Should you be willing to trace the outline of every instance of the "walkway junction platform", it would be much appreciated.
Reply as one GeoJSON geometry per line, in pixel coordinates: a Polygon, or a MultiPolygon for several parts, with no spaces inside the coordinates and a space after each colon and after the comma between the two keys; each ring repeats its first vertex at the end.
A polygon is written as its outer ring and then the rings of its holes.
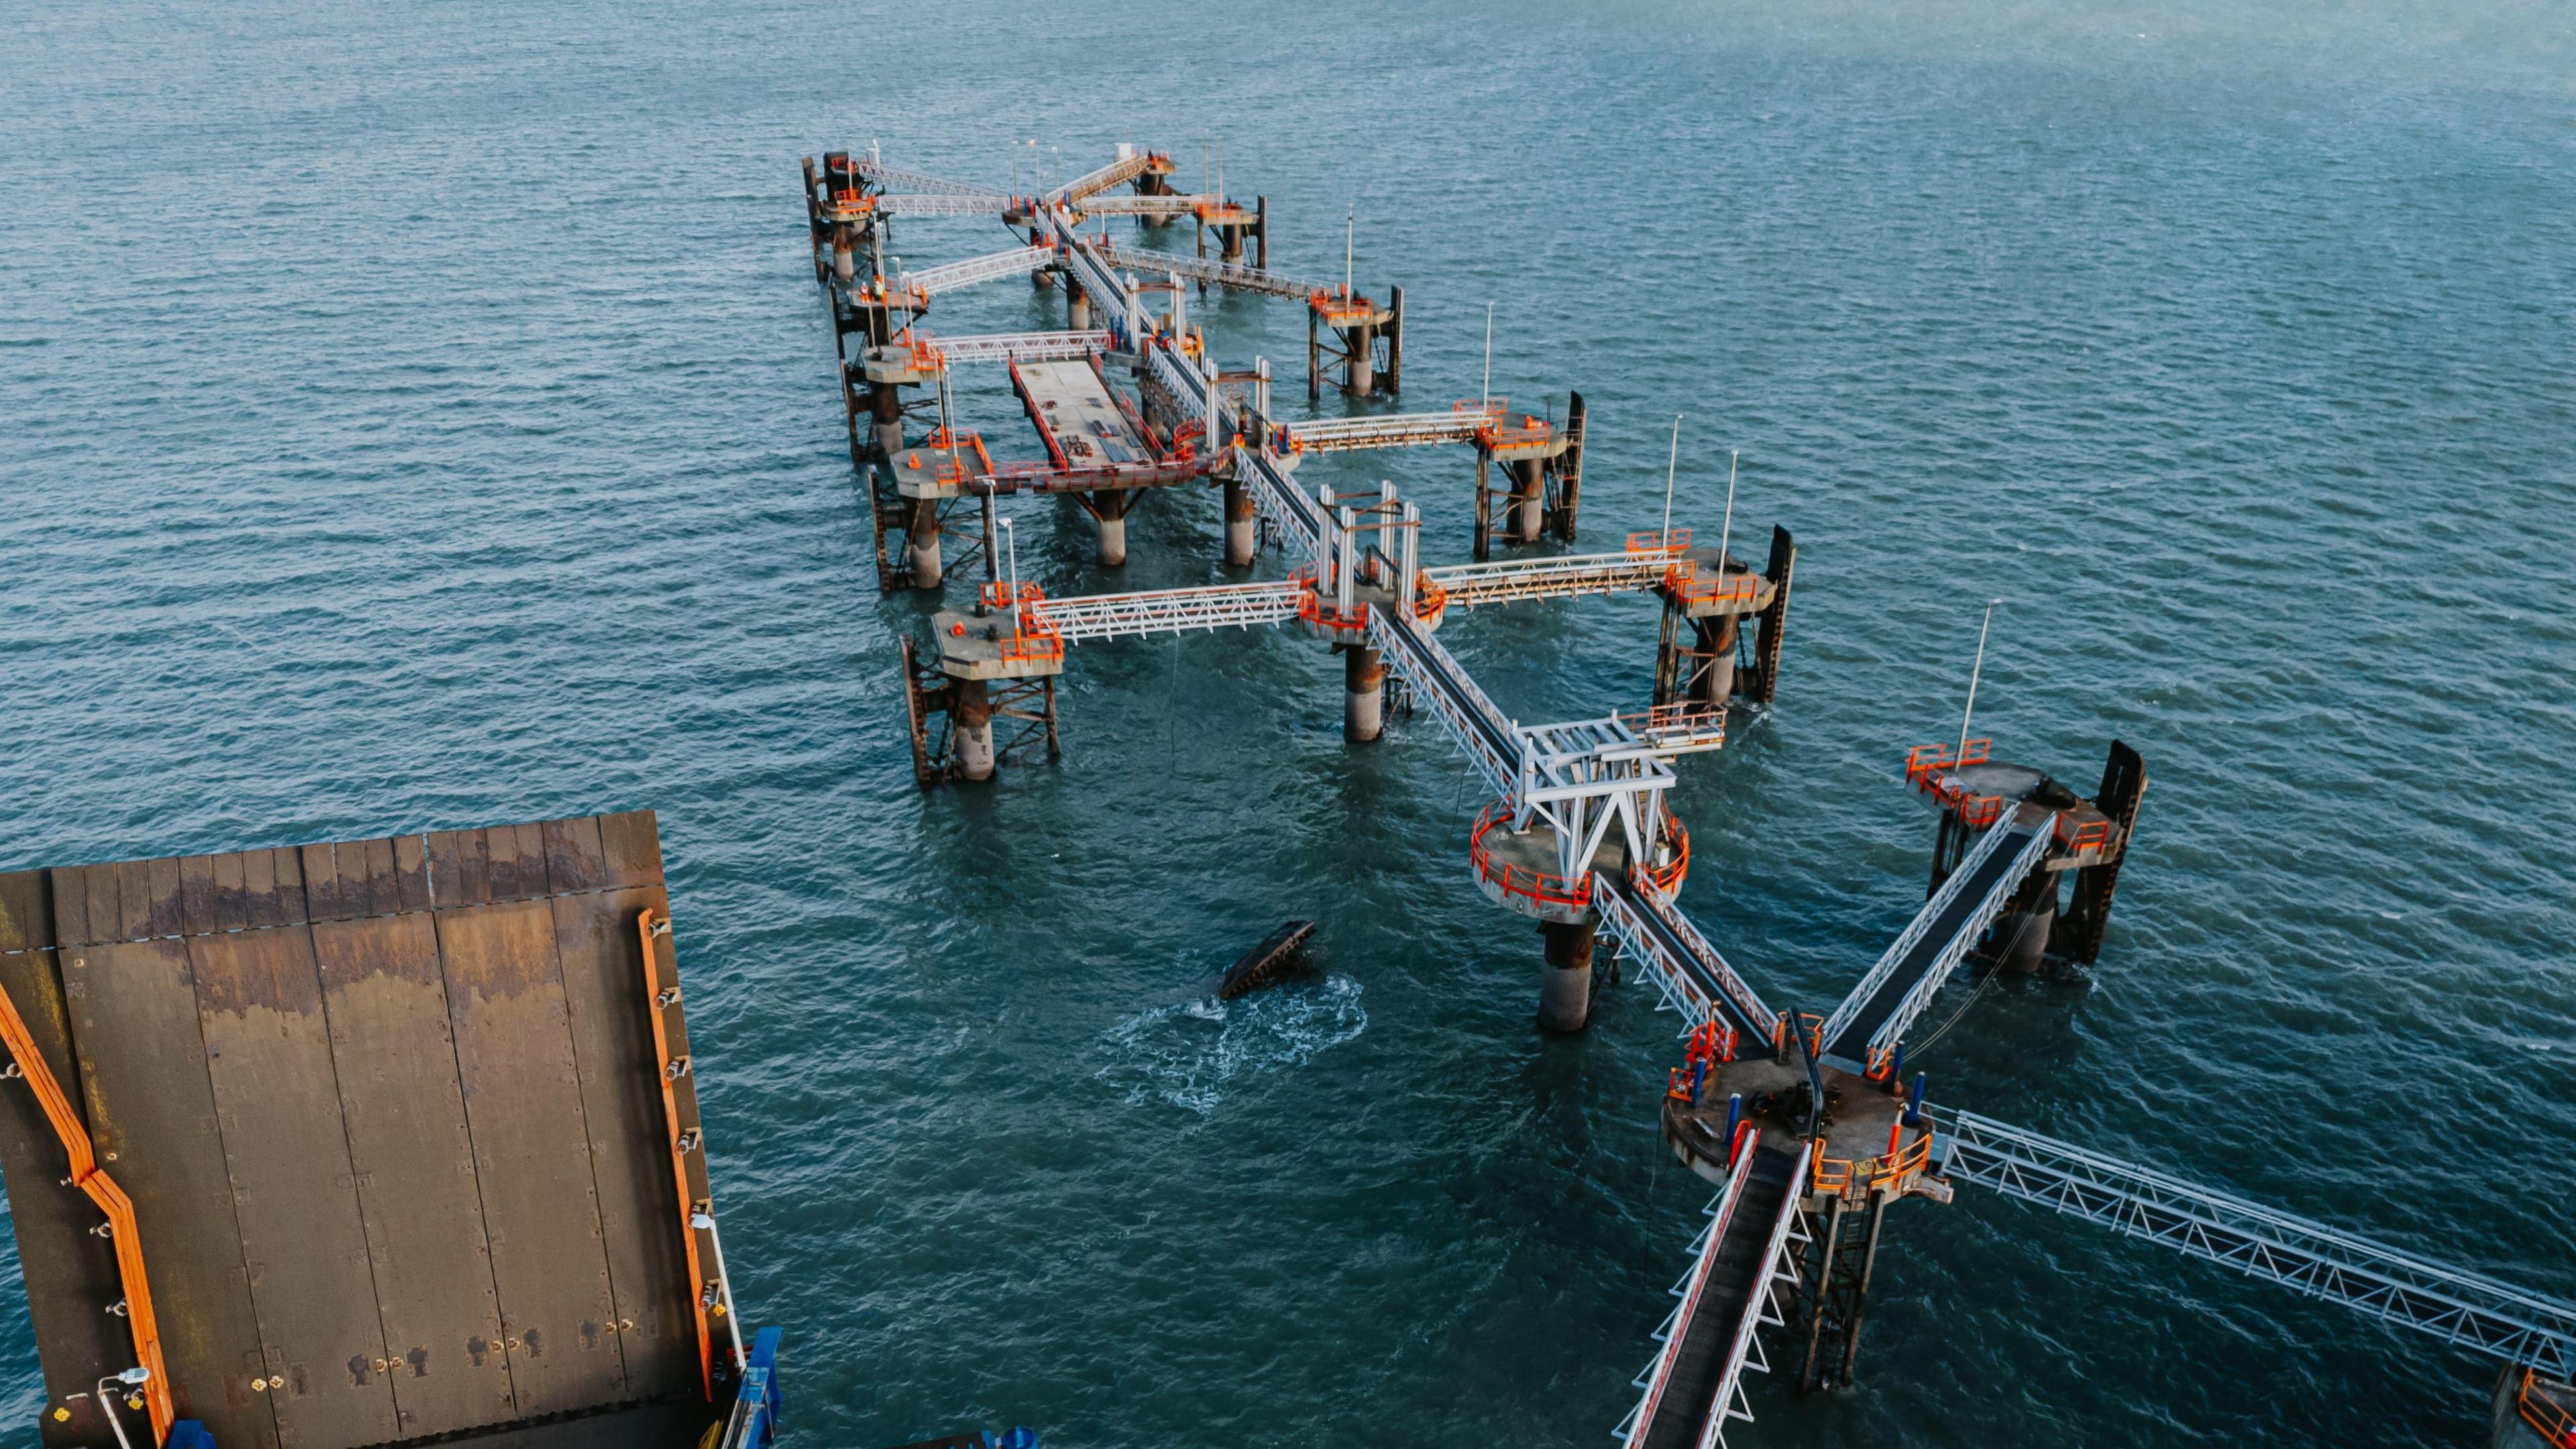
{"type": "Polygon", "coordinates": [[[1965,962],[2014,973],[2097,958],[2147,783],[2142,759],[2117,741],[2089,799],[2037,768],[1996,761],[1982,738],[1912,751],[1902,778],[1937,814],[1929,897],[1915,919],[1825,1015],[1773,1008],[1677,908],[1690,837],[1666,803],[1679,757],[1722,746],[1730,705],[1775,700],[1796,545],[1777,528],[1760,571],[1730,556],[1731,515],[1716,539],[1672,525],[1627,536],[1618,552],[1546,552],[1576,540],[1588,412],[1579,393],[1537,416],[1489,396],[1431,411],[1285,417],[1274,410],[1268,361],[1223,369],[1186,298],[1211,286],[1306,304],[1311,405],[1328,376],[1353,403],[1400,390],[1403,300],[1271,269],[1268,206],[1173,194],[1169,158],[1125,147],[1098,171],[1036,196],[1011,196],[837,151],[804,167],[814,269],[834,323],[852,458],[870,490],[884,587],[938,587],[940,537],[960,535],[985,568],[973,598],[934,614],[930,639],[902,646],[915,772],[922,785],[990,779],[1001,762],[1057,738],[1053,685],[1072,645],[1101,638],[1262,626],[1301,631],[1345,657],[1344,736],[1356,746],[1381,734],[1387,675],[1449,735],[1493,797],[1467,829],[1469,878],[1493,902],[1538,922],[1545,946],[1538,1022],[1560,1032],[1585,1026],[1599,929],[1677,1013],[1689,1048],[1660,1107],[1667,1146],[1718,1190],[1620,1437],[1631,1447],[1717,1444],[1751,1413],[1744,1374],[1768,1367],[1764,1329],[1805,1390],[1850,1383],[1887,1207],[1909,1197],[1949,1203],[1962,1183],[2047,1205],[2427,1331],[2541,1374],[2516,1403],[2541,1403],[2576,1363],[2576,1309],[1976,1115],[1926,1105],[1924,1074],[1904,1072],[1908,1042],[1936,1039],[1976,995],[1927,1032],[1920,1024],[1965,962]],[[1645,707],[1534,726],[1503,714],[1439,641],[1459,611],[1521,600],[1624,593],[1656,597],[1663,623],[1645,707]],[[1006,491],[1086,491],[1106,564],[1124,558],[1124,495],[1206,478],[1222,491],[1226,566],[1251,571],[1264,543],[1281,551],[1287,577],[1151,592],[1053,598],[1004,569],[992,546],[991,498],[1006,491]],[[1476,452],[1471,560],[1425,564],[1422,509],[1392,487],[1341,493],[1299,481],[1301,462],[1324,453],[1449,446],[1476,452]],[[1051,457],[1045,471],[998,469],[956,433],[941,387],[949,365],[1007,362],[1034,421],[1051,457]],[[1065,291],[1065,331],[941,339],[920,327],[935,294],[1021,274],[1065,291]],[[1013,233],[1004,252],[889,276],[892,217],[994,216],[1013,233]],[[1112,242],[1111,217],[1200,224],[1196,257],[1112,242]],[[1072,457],[1051,417],[1076,416],[1116,457],[1072,457]],[[974,499],[981,527],[943,523],[942,507],[974,499]],[[937,425],[916,442],[905,418],[935,410],[937,425]]]}

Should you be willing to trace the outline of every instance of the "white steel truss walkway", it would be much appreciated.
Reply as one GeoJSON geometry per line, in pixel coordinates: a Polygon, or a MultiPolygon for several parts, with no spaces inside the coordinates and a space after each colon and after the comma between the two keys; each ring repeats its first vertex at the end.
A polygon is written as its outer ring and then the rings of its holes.
{"type": "Polygon", "coordinates": [[[1447,592],[1449,604],[1466,607],[1538,599],[1653,591],[1660,587],[1674,560],[1660,551],[1512,559],[1439,566],[1424,570],[1429,578],[1447,592]]]}
{"type": "Polygon", "coordinates": [[[991,280],[1021,275],[1053,264],[1057,251],[1051,246],[1030,246],[932,267],[919,272],[906,272],[894,279],[894,287],[926,297],[991,280]]]}
{"type": "Polygon", "coordinates": [[[2326,1299],[2564,1379],[2576,1374],[2576,1307],[2478,1275],[2427,1261],[2329,1227],[1967,1112],[1929,1109],[1941,1125],[1930,1160],[1935,1171],[2089,1220],[2326,1299]]]}
{"type": "Polygon", "coordinates": [[[1033,621],[1047,625],[1068,642],[1096,639],[1283,623],[1297,618],[1303,588],[1294,582],[1284,581],[1040,600],[1031,606],[1033,621]]]}

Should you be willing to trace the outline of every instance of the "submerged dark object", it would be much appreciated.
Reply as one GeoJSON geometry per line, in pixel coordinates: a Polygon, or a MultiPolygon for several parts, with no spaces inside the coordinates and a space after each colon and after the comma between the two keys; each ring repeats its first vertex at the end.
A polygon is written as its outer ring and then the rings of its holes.
{"type": "Polygon", "coordinates": [[[1289,921],[1245,953],[1225,972],[1217,989],[1219,999],[1231,999],[1272,981],[1288,966],[1315,929],[1312,921],[1289,921]]]}

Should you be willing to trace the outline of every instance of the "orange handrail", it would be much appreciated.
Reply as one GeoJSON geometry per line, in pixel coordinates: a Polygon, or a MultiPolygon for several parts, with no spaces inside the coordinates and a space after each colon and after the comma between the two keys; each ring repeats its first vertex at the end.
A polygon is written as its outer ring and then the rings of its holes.
{"type": "Polygon", "coordinates": [[[2053,832],[2058,844],[2070,851],[2077,852],[2101,848],[2107,845],[2110,827],[2109,820],[2095,820],[2072,826],[2065,814],[2060,814],[2053,832]]]}
{"type": "Polygon", "coordinates": [[[2526,1366],[2517,1390],[2517,1409],[2522,1418],[2543,1436],[2544,1440],[2556,1449],[2576,1449],[2576,1413],[2539,1388],[2536,1371],[2526,1366]]]}
{"type": "Polygon", "coordinates": [[[1675,846],[1673,859],[1661,871],[1641,862],[1636,873],[1653,884],[1659,893],[1668,899],[1676,893],[1686,877],[1689,863],[1689,835],[1677,818],[1667,813],[1664,820],[1666,834],[1675,846]]]}
{"type": "Polygon", "coordinates": [[[141,1388],[156,1444],[167,1437],[176,1417],[163,1358],[135,1214],[130,1200],[97,1164],[93,1142],[34,1041],[14,1002],[0,989],[0,1035],[65,1148],[70,1165],[70,1184],[81,1189],[106,1216],[125,1296],[124,1308],[140,1365],[148,1374],[141,1388]]]}
{"type": "Polygon", "coordinates": [[[1556,905],[1580,908],[1589,906],[1591,877],[1587,872],[1579,881],[1569,882],[1560,875],[1524,868],[1505,861],[1497,868],[1484,841],[1490,830],[1511,817],[1508,801],[1498,801],[1487,806],[1478,817],[1471,836],[1471,863],[1480,878],[1497,885],[1505,895],[1519,895],[1539,905],[1556,905]]]}
{"type": "Polygon", "coordinates": [[[1702,579],[1695,561],[1681,558],[1667,570],[1662,585],[1686,604],[1749,601],[1758,598],[1764,576],[1750,573],[1726,575],[1721,567],[1711,571],[1713,576],[1702,579]]]}
{"type": "Polygon", "coordinates": [[[1629,553],[1662,554],[1678,554],[1689,548],[1692,532],[1689,527],[1675,529],[1631,532],[1626,538],[1625,551],[1629,553]]]}
{"type": "Polygon", "coordinates": [[[709,1401],[714,1401],[713,1342],[704,1310],[694,1306],[703,1278],[695,1228],[690,1224],[694,1209],[685,1164],[686,1147],[670,1064],[673,1060],[660,1002],[662,987],[656,962],[655,937],[670,930],[667,916],[658,922],[651,908],[638,911],[637,924],[642,955],[646,1007],[655,1047],[655,1073],[664,1107],[667,1138],[677,1190],[681,1229],[693,1302],[693,1316],[702,1360],[702,1385],[709,1401]]]}

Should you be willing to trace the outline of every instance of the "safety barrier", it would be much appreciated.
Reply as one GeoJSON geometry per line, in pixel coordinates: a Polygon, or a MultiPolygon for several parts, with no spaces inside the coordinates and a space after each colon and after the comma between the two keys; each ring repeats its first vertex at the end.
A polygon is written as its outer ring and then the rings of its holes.
{"type": "Polygon", "coordinates": [[[2516,1403],[2518,1414],[2554,1449],[2576,1449],[2576,1412],[2563,1405],[2540,1384],[2535,1370],[2525,1367],[2517,1388],[2516,1403]]]}
{"type": "Polygon", "coordinates": [[[2071,825],[2067,817],[2060,815],[2054,833],[2057,844],[2068,851],[2076,853],[2102,848],[2109,844],[2110,822],[2104,819],[2092,820],[2079,825],[2071,825]]]}
{"type": "Polygon", "coordinates": [[[1764,577],[1752,573],[1727,574],[1721,563],[1704,574],[1693,560],[1680,559],[1667,570],[1662,584],[1665,590],[1687,606],[1710,605],[1723,602],[1750,602],[1758,598],[1764,577]]]}
{"type": "Polygon", "coordinates": [[[1689,860],[1689,834],[1677,818],[1667,811],[1663,818],[1665,838],[1673,844],[1672,859],[1659,869],[1648,862],[1639,862],[1633,875],[1643,883],[1651,884],[1659,895],[1667,899],[1676,894],[1687,875],[1689,860]]]}
{"type": "Polygon", "coordinates": [[[1929,791],[1933,780],[1940,772],[1989,761],[1992,741],[1989,737],[1965,740],[1962,745],[1935,744],[1919,745],[1909,750],[1906,760],[1905,775],[1908,783],[1919,791],[1929,791]]]}
{"type": "Polygon", "coordinates": [[[1550,424],[1535,416],[1524,415],[1517,424],[1506,424],[1503,413],[1499,408],[1490,414],[1487,424],[1478,430],[1476,436],[1479,446],[1489,452],[1497,452],[1546,446],[1553,440],[1554,432],[1550,424]]]}
{"type": "Polygon", "coordinates": [[[1693,531],[1686,526],[1678,529],[1650,530],[1629,533],[1624,548],[1630,553],[1677,555],[1689,549],[1693,531]]]}
{"type": "MultiPolygon", "coordinates": [[[[1913,1144],[1896,1146],[1888,1153],[1866,1159],[1850,1160],[1817,1157],[1812,1165],[1811,1192],[1850,1195],[1856,1182],[1862,1194],[1897,1183],[1927,1166],[1934,1137],[1928,1117],[1924,1131],[1913,1144]]],[[[1894,1132],[1902,1132],[1901,1124],[1894,1132]]]]}
{"type": "Polygon", "coordinates": [[[1591,902],[1591,877],[1589,873],[1572,882],[1562,876],[1492,859],[1486,836],[1497,826],[1509,823],[1514,812],[1509,800],[1492,802],[1478,815],[1471,837],[1471,864],[1479,878],[1496,886],[1506,897],[1517,896],[1542,907],[1587,908],[1591,902]]]}

